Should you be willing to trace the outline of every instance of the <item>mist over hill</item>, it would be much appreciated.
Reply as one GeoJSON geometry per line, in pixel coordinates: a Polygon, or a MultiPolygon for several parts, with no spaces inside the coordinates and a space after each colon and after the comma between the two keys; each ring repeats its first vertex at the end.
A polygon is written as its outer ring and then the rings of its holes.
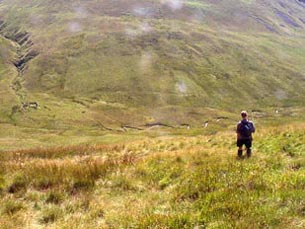
{"type": "Polygon", "coordinates": [[[154,122],[163,122],[175,124],[188,123],[201,123],[213,114],[226,114],[243,108],[254,109],[276,108],[291,106],[304,106],[305,96],[305,3],[301,0],[288,1],[236,0],[160,0],[140,1],[130,0],[104,1],[86,0],[1,0],[0,5],[0,78],[1,108],[0,117],[2,122],[13,122],[19,125],[32,125],[48,128],[64,128],[75,123],[86,126],[95,125],[97,120],[109,124],[142,124],[154,122]]]}

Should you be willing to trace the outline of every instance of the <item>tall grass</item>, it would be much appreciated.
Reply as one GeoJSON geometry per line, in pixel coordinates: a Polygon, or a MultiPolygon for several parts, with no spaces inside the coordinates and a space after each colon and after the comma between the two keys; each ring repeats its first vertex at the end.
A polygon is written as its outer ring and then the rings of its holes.
{"type": "Polygon", "coordinates": [[[305,166],[304,155],[304,124],[292,124],[280,127],[266,127],[258,132],[255,137],[253,156],[251,159],[237,160],[235,144],[231,133],[223,132],[213,136],[179,137],[150,139],[115,145],[101,145],[19,151],[9,153],[0,162],[1,199],[3,203],[0,208],[0,227],[19,227],[25,225],[25,217],[27,225],[48,225],[56,228],[95,227],[110,228],[116,227],[151,228],[262,228],[268,227],[283,228],[296,228],[304,223],[304,187],[305,181],[304,170],[305,166]]]}

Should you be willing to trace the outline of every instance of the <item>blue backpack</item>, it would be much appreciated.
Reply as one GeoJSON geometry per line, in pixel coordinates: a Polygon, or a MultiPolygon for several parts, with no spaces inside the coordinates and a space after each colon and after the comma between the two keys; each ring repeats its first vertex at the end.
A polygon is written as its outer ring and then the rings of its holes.
{"type": "Polygon", "coordinates": [[[240,132],[243,137],[250,137],[253,132],[254,132],[254,128],[252,123],[248,121],[241,121],[240,132]]]}

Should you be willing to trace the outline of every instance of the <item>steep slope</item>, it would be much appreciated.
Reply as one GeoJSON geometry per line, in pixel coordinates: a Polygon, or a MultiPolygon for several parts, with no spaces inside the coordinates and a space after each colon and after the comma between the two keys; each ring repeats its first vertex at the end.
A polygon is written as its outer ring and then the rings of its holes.
{"type": "Polygon", "coordinates": [[[15,120],[27,118],[35,123],[58,120],[67,121],[72,113],[74,121],[82,119],[86,126],[94,120],[102,120],[108,123],[133,123],[140,124],[152,121],[160,121],[176,123],[202,121],[206,119],[207,108],[232,111],[245,107],[252,109],[262,109],[268,106],[280,106],[303,105],[305,85],[305,42],[304,33],[305,23],[304,10],[305,4],[301,1],[253,1],[249,0],[211,1],[154,0],[144,2],[120,0],[116,1],[84,1],[42,0],[38,1],[5,0],[1,1],[1,19],[12,28],[30,33],[34,51],[40,54],[27,63],[27,68],[23,73],[22,87],[27,98],[22,102],[40,101],[41,109],[35,113],[15,114],[15,120]]]}
{"type": "Polygon", "coordinates": [[[7,60],[13,59],[13,58],[15,51],[10,41],[1,37],[0,38],[0,105],[1,103],[0,113],[1,121],[8,121],[9,119],[8,117],[11,111],[11,107],[16,103],[17,99],[17,98],[14,92],[11,88],[12,81],[13,81],[17,74],[13,66],[14,65],[7,60]]]}

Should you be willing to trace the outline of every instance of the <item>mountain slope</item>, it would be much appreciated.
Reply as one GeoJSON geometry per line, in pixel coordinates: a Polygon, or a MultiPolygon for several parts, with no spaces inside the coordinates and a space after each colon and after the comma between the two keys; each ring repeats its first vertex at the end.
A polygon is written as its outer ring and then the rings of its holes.
{"type": "Polygon", "coordinates": [[[81,119],[85,126],[97,120],[112,124],[125,123],[142,124],[153,121],[160,121],[172,123],[195,122],[200,123],[207,119],[207,107],[219,110],[235,111],[244,107],[251,109],[297,105],[304,105],[305,75],[304,3],[300,1],[243,1],[239,0],[221,1],[183,1],[178,0],[146,1],[83,1],[43,0],[39,1],[3,0],[1,6],[2,36],[14,42],[5,46],[15,50],[15,57],[3,57],[6,67],[13,68],[9,62],[15,63],[18,58],[18,37],[22,34],[28,34],[32,43],[31,47],[26,49],[27,53],[33,53],[21,73],[17,71],[6,78],[18,79],[19,88],[16,95],[10,96],[6,99],[20,102],[5,102],[9,105],[5,113],[17,122],[30,122],[35,125],[57,120],[70,124],[81,119]],[[37,112],[31,109],[26,112],[12,112],[13,107],[22,104],[27,104],[38,101],[41,107],[37,112]]]}

